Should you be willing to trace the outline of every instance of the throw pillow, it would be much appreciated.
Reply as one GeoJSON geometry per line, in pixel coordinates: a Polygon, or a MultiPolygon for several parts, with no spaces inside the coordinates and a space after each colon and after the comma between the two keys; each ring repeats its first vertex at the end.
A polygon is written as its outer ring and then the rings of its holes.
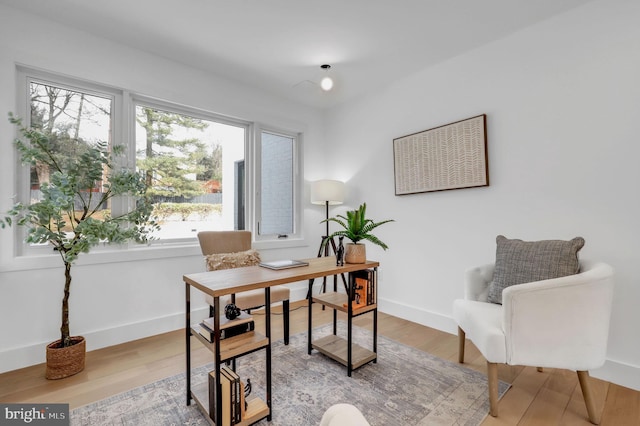
{"type": "Polygon", "coordinates": [[[500,234],[496,239],[497,246],[496,253],[496,259],[493,280],[489,287],[488,302],[502,304],[502,291],[509,286],[525,283],[561,277],[578,273],[579,267],[578,252],[585,245],[585,241],[581,236],[568,241],[556,240],[547,240],[530,242],[517,239],[508,239],[500,234]]]}
{"type": "Polygon", "coordinates": [[[245,251],[232,253],[226,253],[212,254],[205,256],[207,269],[209,271],[228,269],[241,267],[258,265],[260,262],[260,257],[259,252],[253,249],[245,251]]]}

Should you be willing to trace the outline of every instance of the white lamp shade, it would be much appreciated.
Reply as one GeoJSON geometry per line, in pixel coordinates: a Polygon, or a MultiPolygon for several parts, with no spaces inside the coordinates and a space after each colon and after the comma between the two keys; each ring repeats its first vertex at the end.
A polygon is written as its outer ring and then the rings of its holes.
{"type": "Polygon", "coordinates": [[[343,203],[345,196],[345,186],[343,182],[335,180],[319,180],[311,183],[311,204],[326,204],[327,201],[329,205],[338,205],[343,203]]]}

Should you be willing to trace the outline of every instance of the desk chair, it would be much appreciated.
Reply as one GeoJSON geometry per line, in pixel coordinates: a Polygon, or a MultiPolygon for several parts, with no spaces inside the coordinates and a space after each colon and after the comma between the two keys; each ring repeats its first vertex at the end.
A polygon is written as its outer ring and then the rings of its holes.
{"type": "MultiPolygon", "coordinates": [[[[251,249],[251,231],[239,230],[235,231],[202,231],[197,234],[203,255],[207,258],[207,270],[214,270],[256,265],[260,262],[259,254],[251,249]]],[[[222,297],[220,302],[222,307],[229,303],[234,303],[239,309],[249,312],[265,305],[264,289],[257,289],[232,295],[230,298],[222,297]]],[[[271,286],[270,295],[271,303],[283,302],[284,341],[285,345],[289,345],[289,308],[290,288],[282,286],[271,286]]],[[[213,298],[207,294],[206,299],[210,307],[210,316],[214,316],[213,307],[213,298]]]]}

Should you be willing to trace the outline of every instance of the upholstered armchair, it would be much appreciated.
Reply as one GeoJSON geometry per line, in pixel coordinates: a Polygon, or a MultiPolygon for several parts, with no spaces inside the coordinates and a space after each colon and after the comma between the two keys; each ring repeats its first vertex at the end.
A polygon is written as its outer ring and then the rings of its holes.
{"type": "MultiPolygon", "coordinates": [[[[235,231],[204,231],[197,233],[202,253],[205,257],[207,270],[216,270],[257,265],[260,261],[259,253],[251,248],[251,231],[237,230],[235,231]]],[[[265,305],[264,289],[257,289],[236,294],[229,298],[221,298],[222,305],[232,302],[241,310],[249,311],[265,305]]],[[[290,290],[286,285],[271,286],[270,293],[270,303],[282,302],[283,309],[284,341],[285,346],[289,344],[289,306],[290,290]]],[[[209,315],[213,316],[213,297],[206,295],[206,301],[211,306],[209,315]]]]}
{"type": "Polygon", "coordinates": [[[508,286],[502,290],[502,304],[488,302],[490,285],[494,275],[494,264],[478,267],[466,272],[465,299],[454,300],[453,317],[458,324],[459,342],[459,362],[464,362],[464,352],[465,338],[469,338],[487,360],[490,403],[490,415],[498,416],[498,380],[497,363],[516,365],[565,369],[577,371],[590,422],[598,425],[600,414],[596,412],[589,385],[589,370],[600,367],[605,363],[613,289],[613,271],[609,264],[581,261],[579,273],[562,277],[508,286]]]}

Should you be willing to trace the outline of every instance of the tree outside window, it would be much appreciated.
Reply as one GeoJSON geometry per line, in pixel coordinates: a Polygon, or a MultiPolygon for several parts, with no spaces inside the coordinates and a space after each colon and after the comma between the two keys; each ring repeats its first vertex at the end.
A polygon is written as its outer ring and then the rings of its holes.
{"type": "MultiPolygon", "coordinates": [[[[56,151],[54,161],[61,165],[73,165],[78,162],[82,154],[86,152],[88,147],[97,145],[101,143],[111,145],[111,114],[113,99],[41,82],[33,81],[29,83],[30,97],[30,126],[38,129],[47,135],[53,143],[56,151]]],[[[30,167],[30,199],[32,204],[40,199],[40,186],[45,183],[49,183],[50,173],[49,166],[39,162],[30,167]]],[[[101,181],[95,188],[87,188],[82,200],[76,200],[76,206],[79,210],[84,204],[93,210],[100,198],[105,182],[101,181]]],[[[96,206],[105,213],[111,209],[110,205],[96,206]]]]}
{"type": "Polygon", "coordinates": [[[161,226],[160,239],[194,238],[198,231],[233,229],[235,198],[242,195],[237,193],[234,175],[228,173],[233,168],[233,163],[244,159],[245,128],[194,117],[189,115],[139,104],[136,108],[136,167],[144,173],[154,201],[154,214],[161,226]]]}

